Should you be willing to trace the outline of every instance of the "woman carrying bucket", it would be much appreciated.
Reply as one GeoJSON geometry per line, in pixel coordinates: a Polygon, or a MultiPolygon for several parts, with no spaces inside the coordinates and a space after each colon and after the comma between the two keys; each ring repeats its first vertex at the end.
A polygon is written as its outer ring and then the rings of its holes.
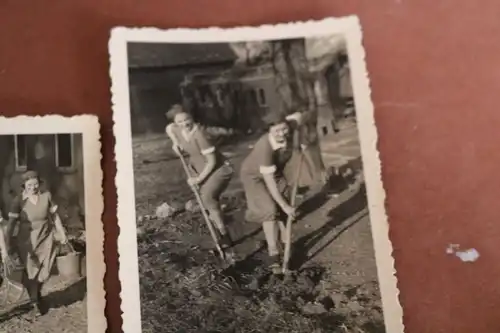
{"type": "Polygon", "coordinates": [[[300,138],[298,129],[302,122],[302,116],[300,111],[287,116],[283,114],[271,113],[264,119],[267,126],[267,131],[256,143],[250,153],[245,159],[242,164],[240,176],[243,184],[247,203],[247,210],[245,216],[246,221],[261,223],[268,247],[270,269],[275,273],[280,266],[280,251],[278,245],[278,237],[281,231],[281,242],[285,244],[285,227],[283,221],[286,216],[294,218],[297,209],[292,206],[288,200],[290,183],[295,180],[285,178],[285,169],[291,160],[294,151],[301,149],[308,164],[312,163],[311,157],[307,155],[304,145],[300,145],[300,138]]]}
{"type": "Polygon", "coordinates": [[[22,177],[22,194],[13,200],[9,213],[9,222],[7,230],[8,243],[15,246],[25,270],[23,280],[23,284],[27,290],[31,300],[42,316],[49,311],[49,307],[40,295],[43,284],[49,277],[56,258],[56,249],[55,236],[63,245],[68,242],[67,236],[57,211],[58,207],[54,202],[50,192],[40,190],[40,180],[36,171],[26,171],[22,177]],[[19,229],[15,241],[10,241],[16,223],[19,229]]]}
{"type": "Polygon", "coordinates": [[[204,131],[180,105],[174,105],[167,113],[167,117],[173,119],[173,123],[169,124],[166,129],[167,134],[173,142],[173,149],[175,153],[181,157],[186,153],[189,158],[189,166],[192,170],[191,175],[188,175],[188,184],[198,189],[204,208],[208,211],[210,220],[213,221],[218,230],[219,241],[223,251],[225,251],[232,247],[232,240],[225,225],[223,214],[220,207],[220,197],[223,191],[227,188],[234,173],[233,168],[227,159],[221,154],[207,137],[204,131]]]}

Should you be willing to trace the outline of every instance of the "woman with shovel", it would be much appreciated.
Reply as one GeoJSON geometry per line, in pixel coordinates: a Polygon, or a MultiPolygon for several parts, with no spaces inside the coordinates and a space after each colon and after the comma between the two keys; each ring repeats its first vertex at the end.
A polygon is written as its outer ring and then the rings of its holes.
{"type": "MultiPolygon", "coordinates": [[[[288,116],[282,114],[270,113],[265,120],[267,131],[256,143],[250,153],[243,162],[240,175],[244,189],[247,203],[246,220],[252,222],[262,223],[263,230],[267,244],[271,270],[276,273],[280,266],[280,251],[278,247],[278,236],[281,232],[281,242],[286,243],[284,219],[287,216],[293,219],[296,214],[296,209],[288,200],[288,193],[289,185],[298,180],[286,179],[285,174],[285,169],[292,157],[294,150],[302,149],[303,153],[306,147],[300,144],[298,128],[301,124],[302,118],[300,111],[288,116]]],[[[305,160],[311,163],[310,157],[305,160]]],[[[299,165],[296,170],[301,170],[299,165]]]]}
{"type": "Polygon", "coordinates": [[[62,244],[66,244],[68,240],[60,218],[57,212],[58,207],[54,202],[50,192],[40,190],[40,180],[36,171],[27,171],[22,176],[22,194],[13,200],[9,213],[9,221],[7,229],[8,244],[14,244],[24,268],[23,284],[27,290],[31,300],[35,305],[41,315],[47,314],[49,307],[41,296],[41,290],[44,283],[49,277],[56,258],[56,235],[62,244]],[[18,227],[18,232],[14,242],[10,240],[13,236],[13,231],[16,223],[18,227]]]}
{"type": "Polygon", "coordinates": [[[190,175],[188,173],[188,184],[198,190],[204,207],[208,212],[210,220],[213,221],[218,230],[218,241],[225,252],[232,247],[232,240],[225,225],[223,214],[220,207],[220,197],[223,191],[227,188],[234,173],[233,168],[229,162],[216,148],[210,141],[202,128],[194,122],[190,114],[184,111],[180,105],[176,105],[166,114],[173,118],[173,123],[169,124],[166,129],[167,134],[173,142],[173,150],[182,159],[185,153],[189,158],[190,175]]]}

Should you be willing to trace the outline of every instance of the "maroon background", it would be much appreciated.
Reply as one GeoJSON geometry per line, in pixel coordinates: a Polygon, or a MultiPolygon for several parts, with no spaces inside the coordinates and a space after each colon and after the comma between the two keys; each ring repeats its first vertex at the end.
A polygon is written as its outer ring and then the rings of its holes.
{"type": "Polygon", "coordinates": [[[118,231],[116,215],[114,144],[110,95],[109,63],[107,46],[110,28],[117,25],[134,26],[156,26],[161,28],[250,25],[312,19],[351,14],[359,15],[364,32],[364,41],[380,140],[378,144],[383,165],[383,177],[388,195],[387,205],[406,326],[406,333],[500,333],[500,262],[496,256],[500,244],[499,203],[500,177],[500,150],[495,139],[499,129],[500,113],[497,109],[500,99],[499,20],[500,3],[494,0],[473,1],[441,0],[318,1],[308,0],[238,0],[213,1],[191,0],[125,0],[35,1],[3,0],[0,5],[0,111],[2,115],[58,113],[69,115],[88,113],[98,114],[102,125],[106,203],[105,216],[108,304],[109,332],[121,332],[121,326],[116,241],[118,231]],[[477,248],[481,255],[477,262],[466,264],[444,253],[449,242],[477,248]]]}

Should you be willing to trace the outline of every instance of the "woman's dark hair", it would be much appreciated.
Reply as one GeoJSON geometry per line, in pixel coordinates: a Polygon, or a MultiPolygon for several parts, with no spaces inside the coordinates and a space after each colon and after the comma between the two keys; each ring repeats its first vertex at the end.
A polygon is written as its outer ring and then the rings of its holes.
{"type": "Polygon", "coordinates": [[[165,117],[166,115],[168,121],[170,122],[174,121],[175,116],[180,113],[187,113],[184,109],[182,105],[178,104],[175,104],[171,106],[171,108],[165,113],[165,117]]]}
{"type": "Polygon", "coordinates": [[[279,124],[286,123],[288,122],[284,113],[278,112],[272,112],[265,116],[263,120],[265,125],[265,130],[268,131],[271,127],[279,124]]]}
{"type": "Polygon", "coordinates": [[[41,180],[37,172],[32,170],[27,170],[21,177],[22,182],[21,187],[23,189],[25,189],[25,183],[29,180],[33,179],[37,179],[40,184],[41,182],[41,180]]]}

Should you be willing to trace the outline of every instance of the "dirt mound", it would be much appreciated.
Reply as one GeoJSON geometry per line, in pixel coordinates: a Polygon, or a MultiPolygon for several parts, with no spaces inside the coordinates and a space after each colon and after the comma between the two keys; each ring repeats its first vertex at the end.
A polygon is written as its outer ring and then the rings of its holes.
{"type": "Polygon", "coordinates": [[[222,268],[217,257],[209,252],[196,247],[190,247],[172,243],[164,243],[160,245],[149,245],[147,249],[143,248],[142,283],[143,316],[149,318],[144,323],[144,332],[323,332],[355,332],[376,333],[383,332],[382,317],[380,306],[377,302],[378,292],[376,284],[362,286],[338,287],[333,284],[333,274],[322,267],[309,267],[286,277],[267,274],[257,263],[244,261],[228,268],[222,268]]]}

